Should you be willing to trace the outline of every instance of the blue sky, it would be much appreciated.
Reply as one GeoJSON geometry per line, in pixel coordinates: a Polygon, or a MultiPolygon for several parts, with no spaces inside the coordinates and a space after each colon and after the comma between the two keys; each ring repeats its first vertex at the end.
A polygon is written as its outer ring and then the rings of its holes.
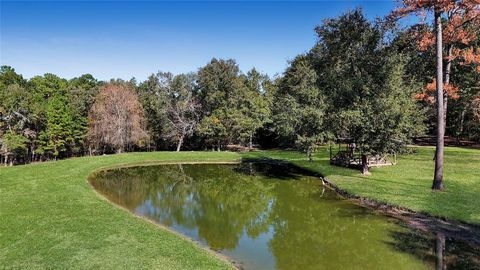
{"type": "Polygon", "coordinates": [[[362,7],[369,18],[386,15],[396,4],[392,1],[358,1],[262,2],[250,1],[170,2],[150,1],[146,2],[106,1],[102,2],[88,1],[81,2],[65,1],[46,2],[42,1],[25,2],[0,0],[0,61],[2,65],[10,65],[27,78],[49,72],[69,79],[88,72],[102,80],[113,78],[129,79],[135,77],[140,80],[159,70],[177,73],[195,71],[214,57],[235,59],[243,72],[253,67],[272,76],[283,71],[289,59],[310,49],[317,39],[313,30],[324,18],[333,17],[356,7],[362,7]]]}

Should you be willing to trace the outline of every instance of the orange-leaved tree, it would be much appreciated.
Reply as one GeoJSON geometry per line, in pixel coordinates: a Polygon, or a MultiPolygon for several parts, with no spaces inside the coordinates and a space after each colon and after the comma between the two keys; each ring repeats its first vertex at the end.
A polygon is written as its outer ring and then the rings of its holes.
{"type": "Polygon", "coordinates": [[[477,65],[476,70],[480,73],[480,48],[475,46],[479,34],[480,16],[480,0],[400,0],[400,6],[392,12],[392,17],[399,18],[412,14],[419,16],[425,20],[432,12],[434,21],[432,28],[423,28],[414,35],[417,41],[418,49],[423,52],[435,46],[436,58],[436,79],[425,87],[425,92],[417,95],[417,98],[424,98],[436,103],[437,119],[437,129],[435,159],[435,169],[432,190],[444,190],[443,178],[444,139],[447,103],[449,97],[458,99],[458,88],[449,81],[454,60],[462,65],[477,65]],[[435,90],[435,96],[431,95],[435,90]]]}
{"type": "Polygon", "coordinates": [[[130,146],[139,144],[148,137],[144,127],[143,109],[140,103],[133,87],[127,83],[119,81],[113,81],[101,87],[89,114],[89,130],[88,134],[90,145],[97,147],[101,145],[114,148],[119,154],[130,146]]]}

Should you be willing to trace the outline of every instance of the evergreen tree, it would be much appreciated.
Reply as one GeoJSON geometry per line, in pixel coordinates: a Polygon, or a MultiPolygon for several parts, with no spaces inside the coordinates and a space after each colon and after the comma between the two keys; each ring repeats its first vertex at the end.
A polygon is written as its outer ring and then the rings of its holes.
{"type": "Polygon", "coordinates": [[[88,129],[88,114],[94,102],[95,97],[98,93],[100,83],[90,74],[86,74],[68,81],[68,89],[70,98],[68,102],[73,114],[73,126],[72,128],[73,132],[72,136],[73,140],[73,144],[71,146],[71,151],[73,155],[83,154],[87,152],[86,138],[88,129]]]}
{"type": "Polygon", "coordinates": [[[309,158],[318,145],[326,140],[328,135],[323,126],[325,105],[323,94],[317,85],[317,75],[310,61],[307,56],[302,55],[295,58],[285,72],[283,77],[279,82],[278,90],[274,98],[273,105],[273,122],[276,132],[288,142],[293,143],[298,148],[307,152],[309,158]]]}
{"type": "Polygon", "coordinates": [[[52,155],[55,160],[60,156],[65,154],[74,144],[75,141],[74,136],[74,127],[73,112],[68,102],[68,97],[59,94],[55,94],[48,99],[46,111],[46,129],[40,133],[39,137],[42,143],[41,148],[40,148],[43,153],[52,155]]]}

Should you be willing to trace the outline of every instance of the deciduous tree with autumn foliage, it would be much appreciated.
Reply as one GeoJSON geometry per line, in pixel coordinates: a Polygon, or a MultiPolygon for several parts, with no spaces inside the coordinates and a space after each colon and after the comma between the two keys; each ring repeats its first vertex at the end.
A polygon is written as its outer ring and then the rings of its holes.
{"type": "Polygon", "coordinates": [[[436,79],[425,87],[425,92],[416,96],[420,98],[424,98],[436,103],[437,113],[437,139],[435,157],[435,170],[432,190],[443,190],[443,166],[444,138],[446,122],[446,111],[449,97],[456,100],[459,96],[459,88],[451,83],[452,64],[467,65],[472,65],[476,71],[480,73],[480,49],[477,44],[480,26],[480,0],[401,0],[401,6],[392,13],[392,17],[399,18],[412,14],[419,15],[423,22],[433,14],[433,27],[420,27],[421,30],[414,33],[420,51],[430,50],[435,44],[436,64],[436,79]],[[432,98],[430,94],[435,90],[436,94],[432,98]]]}
{"type": "Polygon", "coordinates": [[[144,127],[143,109],[134,90],[133,86],[128,83],[117,81],[112,81],[101,88],[89,114],[89,133],[88,135],[90,143],[96,148],[103,147],[110,147],[120,153],[133,145],[138,145],[148,137],[144,127]]]}

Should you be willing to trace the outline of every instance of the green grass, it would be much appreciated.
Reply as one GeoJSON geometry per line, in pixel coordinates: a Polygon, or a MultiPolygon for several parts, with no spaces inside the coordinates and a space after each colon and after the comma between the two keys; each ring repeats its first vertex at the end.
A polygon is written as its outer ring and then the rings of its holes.
{"type": "Polygon", "coordinates": [[[216,160],[234,160],[240,157],[235,153],[216,153],[188,152],[180,154],[165,152],[155,153],[135,153],[107,156],[76,158],[65,160],[0,169],[0,268],[31,269],[228,269],[233,268],[230,264],[216,257],[192,242],[142,219],[134,216],[124,210],[114,206],[95,193],[86,181],[88,174],[98,168],[115,164],[132,163],[159,160],[169,161],[216,160]]]}
{"type": "Polygon", "coordinates": [[[330,165],[328,152],[324,147],[316,154],[314,162],[308,162],[303,154],[292,152],[276,151],[252,153],[248,156],[255,157],[267,156],[271,158],[287,159],[300,166],[305,167],[322,174],[339,187],[353,194],[383,202],[442,217],[454,219],[473,224],[480,224],[480,150],[450,147],[446,147],[445,154],[444,183],[446,188],[445,192],[431,192],[434,163],[433,159],[434,147],[417,147],[417,154],[399,156],[397,165],[377,168],[371,168],[371,176],[362,176],[359,171],[330,165]]]}
{"type": "Polygon", "coordinates": [[[480,224],[480,150],[446,148],[445,182],[446,192],[433,194],[430,189],[433,172],[433,148],[421,147],[416,155],[407,155],[399,158],[398,165],[370,170],[373,174],[367,177],[361,176],[358,171],[330,166],[328,162],[328,153],[324,148],[316,155],[314,162],[308,162],[304,154],[286,151],[261,151],[244,154],[224,152],[175,152],[135,153],[107,156],[87,157],[5,168],[0,168],[0,268],[43,269],[48,268],[93,269],[229,269],[231,265],[186,239],[133,215],[111,204],[95,193],[86,181],[87,176],[96,169],[123,164],[141,164],[160,161],[232,161],[243,157],[265,157],[286,159],[296,164],[320,172],[341,188],[355,194],[419,211],[472,223],[480,224]]]}

